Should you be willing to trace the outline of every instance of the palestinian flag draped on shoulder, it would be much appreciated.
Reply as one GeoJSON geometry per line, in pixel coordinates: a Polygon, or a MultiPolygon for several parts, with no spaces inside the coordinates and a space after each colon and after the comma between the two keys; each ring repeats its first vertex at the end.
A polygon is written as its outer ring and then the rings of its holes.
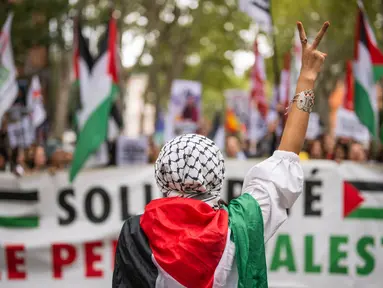
{"type": "Polygon", "coordinates": [[[109,22],[107,31],[97,58],[93,58],[89,51],[88,46],[81,32],[81,26],[78,21],[75,30],[76,39],[74,40],[75,58],[74,65],[76,78],[79,82],[80,88],[80,99],[82,108],[77,118],[79,131],[71,169],[70,170],[70,180],[72,182],[90,155],[96,152],[100,146],[107,138],[108,125],[108,121],[113,103],[118,92],[116,58],[117,60],[117,28],[115,19],[112,17],[109,22]]]}
{"type": "Polygon", "coordinates": [[[363,9],[362,2],[358,1],[359,8],[356,26],[355,59],[353,68],[355,81],[354,98],[354,110],[363,125],[367,127],[372,136],[377,137],[379,137],[383,143],[383,131],[379,132],[378,112],[377,95],[375,83],[383,76],[383,54],[379,51],[374,34],[370,26],[366,15],[363,9]]]}
{"type": "Polygon", "coordinates": [[[195,199],[174,197],[154,200],[148,204],[143,215],[130,218],[125,223],[119,239],[116,251],[116,260],[113,278],[113,287],[154,287],[158,288],[173,287],[203,288],[218,287],[242,287],[267,288],[267,274],[265,253],[263,220],[261,209],[256,200],[250,194],[246,193],[236,199],[231,201],[228,207],[217,211],[213,210],[208,204],[195,199]]]}

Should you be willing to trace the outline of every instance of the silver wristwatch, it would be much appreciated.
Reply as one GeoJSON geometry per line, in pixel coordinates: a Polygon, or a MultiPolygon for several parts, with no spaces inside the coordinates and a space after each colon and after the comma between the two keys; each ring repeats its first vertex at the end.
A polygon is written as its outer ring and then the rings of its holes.
{"type": "Polygon", "coordinates": [[[314,105],[315,96],[313,90],[309,89],[311,90],[305,90],[295,95],[292,101],[292,102],[296,102],[297,108],[305,112],[311,113],[314,105]]]}

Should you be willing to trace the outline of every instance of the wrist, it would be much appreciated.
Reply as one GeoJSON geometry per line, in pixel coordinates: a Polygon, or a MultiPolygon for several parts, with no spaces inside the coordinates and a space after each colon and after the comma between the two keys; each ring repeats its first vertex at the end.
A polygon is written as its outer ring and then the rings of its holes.
{"type": "Polygon", "coordinates": [[[304,90],[314,89],[315,81],[316,77],[312,76],[314,75],[305,74],[301,74],[298,79],[297,84],[297,89],[296,93],[298,93],[304,90]]]}
{"type": "Polygon", "coordinates": [[[315,82],[317,78],[318,73],[315,73],[317,72],[302,69],[300,72],[299,79],[303,81],[308,82],[315,83],[315,82]]]}

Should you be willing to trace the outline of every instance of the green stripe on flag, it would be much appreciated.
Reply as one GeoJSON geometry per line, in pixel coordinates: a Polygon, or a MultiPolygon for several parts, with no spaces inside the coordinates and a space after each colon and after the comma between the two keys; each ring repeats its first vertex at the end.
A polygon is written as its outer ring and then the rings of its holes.
{"type": "Polygon", "coordinates": [[[383,220],[383,209],[379,208],[359,208],[347,216],[347,218],[360,219],[370,219],[383,220]]]}
{"type": "Polygon", "coordinates": [[[232,232],[231,237],[235,245],[236,250],[235,252],[237,268],[238,268],[238,287],[268,288],[266,257],[265,256],[264,232],[262,212],[258,202],[249,193],[244,193],[243,195],[231,201],[227,209],[229,213],[229,224],[232,232]]]}
{"type": "Polygon", "coordinates": [[[374,78],[375,82],[379,81],[383,76],[383,65],[375,65],[373,66],[373,70],[374,78]]]}
{"type": "Polygon", "coordinates": [[[370,98],[367,91],[361,86],[359,82],[355,78],[355,87],[354,102],[355,112],[357,115],[362,124],[365,125],[373,136],[377,136],[375,114],[370,101],[370,98]]]}
{"type": "Polygon", "coordinates": [[[4,217],[0,216],[0,227],[13,228],[35,228],[39,226],[39,218],[38,216],[20,217],[4,217]]]}
{"type": "Polygon", "coordinates": [[[91,154],[95,153],[102,143],[106,140],[107,136],[108,121],[112,104],[115,99],[115,95],[117,95],[118,89],[117,85],[112,85],[111,92],[105,99],[92,113],[89,117],[79,134],[77,143],[73,158],[72,165],[70,171],[70,181],[72,182],[85,163],[88,158],[91,154]]]}

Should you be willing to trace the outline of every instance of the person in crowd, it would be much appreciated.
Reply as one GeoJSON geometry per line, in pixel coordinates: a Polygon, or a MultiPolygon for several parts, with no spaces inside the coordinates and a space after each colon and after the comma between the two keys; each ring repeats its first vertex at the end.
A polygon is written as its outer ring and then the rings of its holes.
{"type": "Polygon", "coordinates": [[[246,160],[246,156],[244,152],[243,152],[241,148],[241,144],[237,136],[228,136],[226,139],[226,156],[229,158],[234,158],[240,160],[246,160]]]}
{"type": "Polygon", "coordinates": [[[42,146],[37,146],[34,148],[33,157],[33,167],[32,172],[38,172],[43,171],[46,167],[47,169],[47,159],[44,147],[42,146]]]}
{"type": "Polygon", "coordinates": [[[348,149],[347,145],[345,145],[340,142],[338,142],[335,147],[334,151],[334,155],[333,160],[337,162],[337,163],[341,163],[342,161],[346,160],[347,154],[348,156],[348,149]]]}
{"type": "Polygon", "coordinates": [[[320,140],[315,140],[311,143],[309,151],[310,159],[323,159],[323,153],[322,144],[320,140]]]}
{"type": "Polygon", "coordinates": [[[362,163],[367,161],[367,154],[364,148],[360,143],[356,142],[352,142],[350,145],[348,156],[348,160],[350,160],[356,162],[362,163]]]}
{"type": "Polygon", "coordinates": [[[380,147],[377,159],[377,162],[382,163],[383,163],[383,144],[381,144],[380,147]]]}
{"type": "Polygon", "coordinates": [[[334,159],[335,147],[335,139],[332,135],[328,134],[324,134],[323,139],[323,146],[324,158],[328,160],[332,160],[334,159]]]}
{"type": "Polygon", "coordinates": [[[0,172],[5,172],[7,168],[7,154],[5,149],[1,149],[0,152],[0,172]]]}
{"type": "Polygon", "coordinates": [[[48,170],[50,174],[54,175],[58,170],[66,169],[70,166],[73,156],[73,154],[59,147],[51,154],[48,161],[49,165],[48,170]]]}
{"type": "Polygon", "coordinates": [[[72,153],[66,151],[61,148],[57,148],[55,152],[52,155],[50,159],[50,166],[60,170],[61,169],[65,169],[69,167],[72,160],[72,153]]]}
{"type": "Polygon", "coordinates": [[[25,161],[25,155],[26,153],[24,149],[18,148],[14,154],[14,160],[13,158],[15,165],[13,171],[15,175],[20,176],[22,176],[29,173],[30,172],[30,168],[28,166],[25,161]]]}
{"type": "Polygon", "coordinates": [[[8,119],[5,115],[0,123],[0,150],[7,150],[8,146],[7,131],[7,127],[8,119]]]}
{"type": "Polygon", "coordinates": [[[187,91],[186,100],[186,104],[184,109],[182,113],[182,117],[184,121],[185,120],[191,121],[195,123],[198,123],[198,109],[197,107],[195,98],[191,91],[187,91]]]}
{"type": "Polygon", "coordinates": [[[26,149],[25,154],[25,161],[28,167],[32,168],[34,165],[34,156],[37,145],[33,144],[31,146],[26,149]]]}
{"type": "Polygon", "coordinates": [[[199,121],[199,124],[195,133],[209,138],[209,133],[212,129],[212,124],[210,120],[204,117],[199,121]]]}
{"type": "Polygon", "coordinates": [[[159,154],[159,150],[155,142],[153,137],[149,137],[149,145],[148,158],[148,162],[152,164],[155,163],[156,160],[159,154]]]}
{"type": "Polygon", "coordinates": [[[302,24],[297,22],[302,44],[302,67],[296,87],[296,95],[293,99],[279,148],[271,157],[252,168],[244,179],[242,195],[226,204],[220,198],[225,173],[224,158],[218,147],[209,139],[203,136],[192,134],[182,135],[170,141],[162,148],[155,165],[155,178],[158,186],[164,197],[152,201],[147,205],[143,214],[131,217],[123,225],[116,249],[112,288],[144,287],[268,287],[265,251],[265,244],[288,217],[286,209],[290,209],[303,190],[303,172],[298,155],[304,143],[310,113],[314,104],[314,85],[326,56],[327,55],[316,50],[330,23],[325,23],[312,44],[308,43],[302,24]]]}

